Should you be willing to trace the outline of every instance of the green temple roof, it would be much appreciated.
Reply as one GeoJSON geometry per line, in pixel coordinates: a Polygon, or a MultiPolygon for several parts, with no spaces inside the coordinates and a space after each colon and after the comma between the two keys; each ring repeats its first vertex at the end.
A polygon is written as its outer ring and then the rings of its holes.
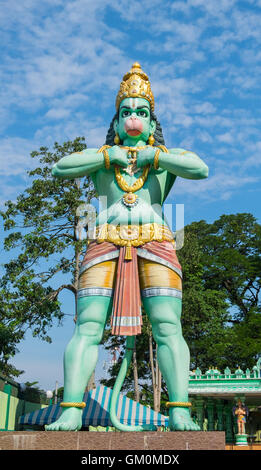
{"type": "Polygon", "coordinates": [[[227,367],[222,373],[214,367],[203,373],[198,367],[195,371],[190,372],[189,385],[189,389],[188,391],[190,396],[196,395],[213,396],[225,398],[242,395],[255,398],[256,397],[261,397],[261,357],[252,369],[253,370],[247,369],[244,371],[239,368],[233,372],[227,367]]]}

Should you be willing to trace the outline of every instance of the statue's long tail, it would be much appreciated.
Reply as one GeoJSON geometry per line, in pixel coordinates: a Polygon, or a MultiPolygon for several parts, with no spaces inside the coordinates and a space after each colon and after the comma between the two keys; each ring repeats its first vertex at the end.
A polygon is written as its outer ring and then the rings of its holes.
{"type": "Polygon", "coordinates": [[[121,423],[117,417],[116,412],[116,406],[119,394],[123,383],[132,358],[133,351],[135,343],[135,336],[127,336],[126,346],[126,350],[120,369],[114,385],[110,405],[110,418],[113,426],[121,431],[153,431],[157,430],[157,427],[149,424],[147,425],[130,426],[121,423]]]}

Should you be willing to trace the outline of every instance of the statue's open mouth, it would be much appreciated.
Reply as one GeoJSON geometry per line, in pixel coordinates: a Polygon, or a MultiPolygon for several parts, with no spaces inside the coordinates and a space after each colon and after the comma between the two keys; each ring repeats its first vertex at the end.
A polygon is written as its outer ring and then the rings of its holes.
{"type": "Polygon", "coordinates": [[[128,129],[127,132],[128,135],[133,136],[137,136],[141,134],[141,131],[138,129],[128,129]]]}

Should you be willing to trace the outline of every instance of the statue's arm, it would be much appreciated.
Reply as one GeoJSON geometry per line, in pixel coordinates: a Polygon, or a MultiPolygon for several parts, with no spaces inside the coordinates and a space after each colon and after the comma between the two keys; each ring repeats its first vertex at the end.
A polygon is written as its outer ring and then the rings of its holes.
{"type": "Polygon", "coordinates": [[[52,174],[54,177],[72,179],[77,178],[88,175],[95,172],[104,167],[104,158],[103,153],[97,153],[97,149],[86,149],[80,152],[73,153],[64,157],[54,164],[52,170],[52,174]]]}
{"type": "Polygon", "coordinates": [[[208,167],[195,153],[179,148],[169,149],[168,153],[160,152],[159,157],[158,163],[159,167],[177,176],[189,179],[202,179],[208,177],[208,167]]]}

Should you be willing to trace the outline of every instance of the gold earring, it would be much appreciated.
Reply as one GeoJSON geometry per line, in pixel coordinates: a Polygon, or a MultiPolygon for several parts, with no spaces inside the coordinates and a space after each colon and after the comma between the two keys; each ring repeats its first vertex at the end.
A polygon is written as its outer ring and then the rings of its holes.
{"type": "Polygon", "coordinates": [[[155,139],[152,133],[149,137],[148,142],[149,145],[153,146],[153,145],[155,141],[155,139]]]}
{"type": "Polygon", "coordinates": [[[120,140],[118,133],[116,133],[114,138],[114,142],[117,146],[118,144],[119,146],[120,140]]]}

